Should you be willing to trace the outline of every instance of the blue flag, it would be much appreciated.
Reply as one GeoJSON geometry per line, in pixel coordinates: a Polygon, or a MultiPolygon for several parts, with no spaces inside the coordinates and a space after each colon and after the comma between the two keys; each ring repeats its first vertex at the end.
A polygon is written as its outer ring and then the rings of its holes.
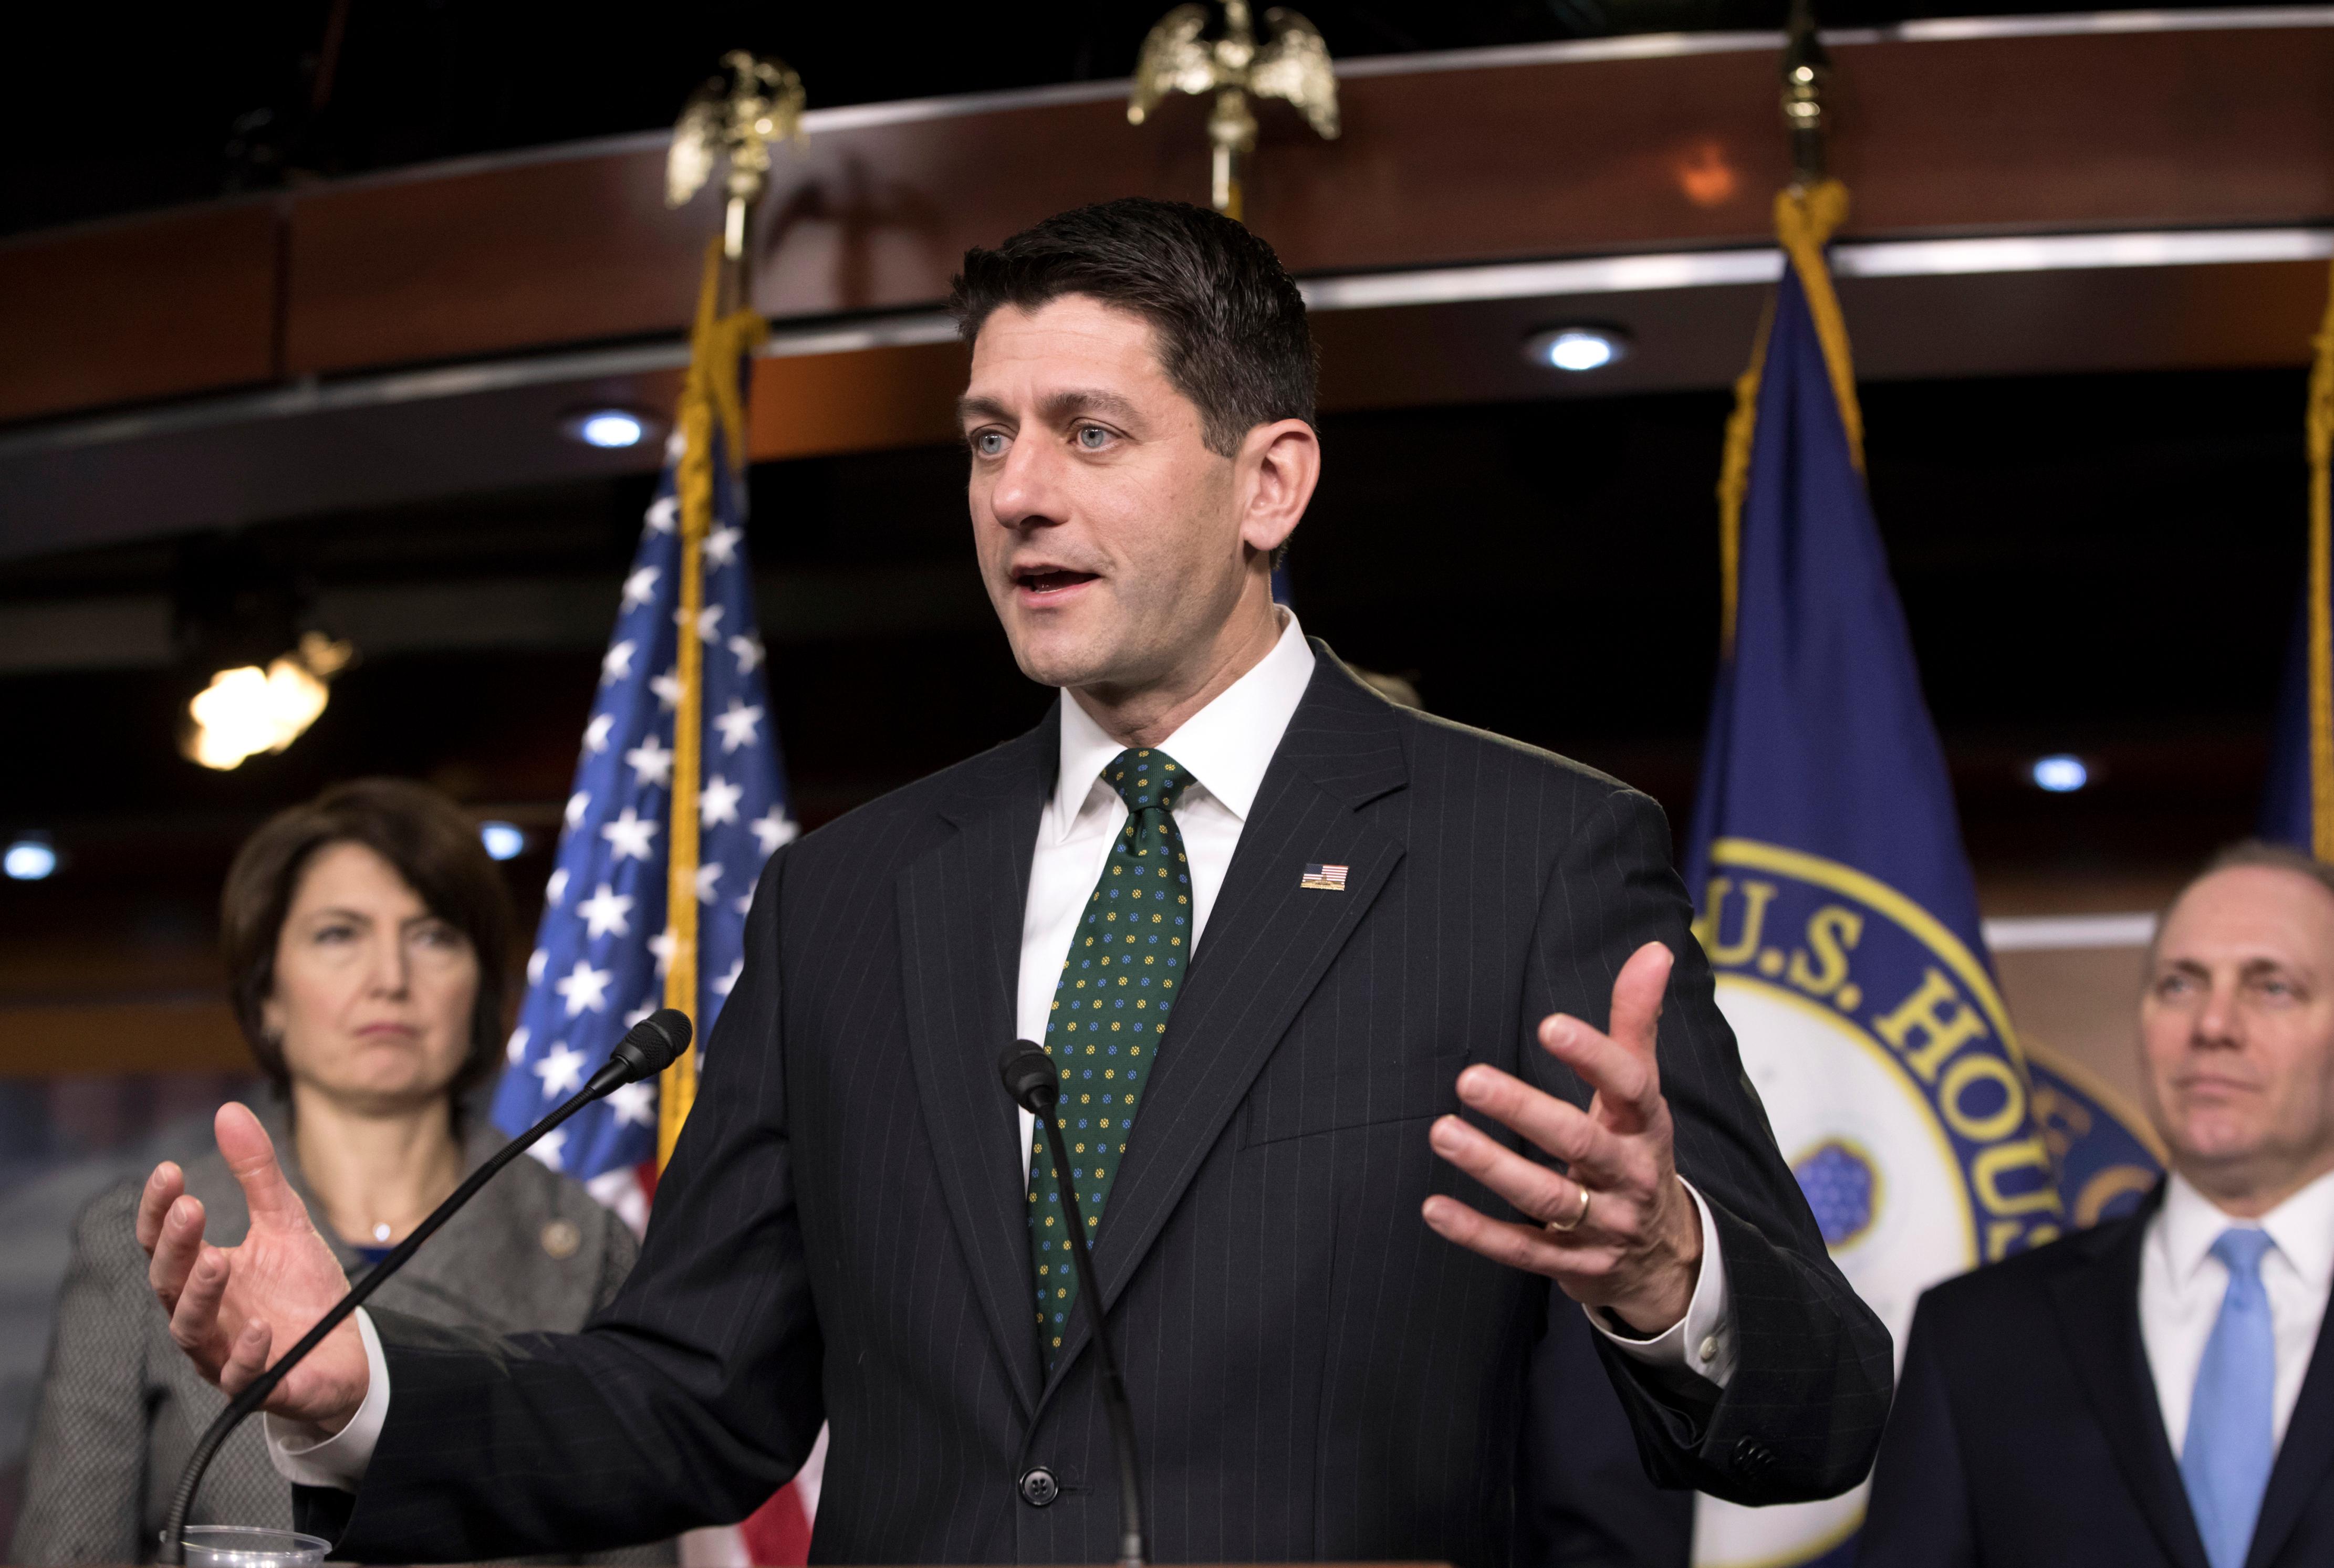
{"type": "Polygon", "coordinates": [[[2271,769],[2262,802],[2261,836],[2334,861],[2334,280],[2330,280],[2325,317],[2317,338],[2305,418],[2309,515],[2308,558],[2302,593],[2273,724],[2271,769]]]}
{"type": "Polygon", "coordinates": [[[2311,607],[2306,592],[2300,613],[2297,615],[2272,719],[2270,766],[2262,800],[2258,832],[2263,839],[2313,853],[2317,790],[2313,777],[2310,655],[2311,607]]]}
{"type": "MultiPolygon", "coordinates": [[[[1847,205],[1840,187],[1830,183],[1779,197],[1777,216],[1788,255],[1759,365],[1745,378],[1728,470],[1741,499],[1730,638],[1719,672],[1691,839],[1688,872],[1721,1004],[1740,1040],[1744,1062],[1837,1263],[1903,1345],[1916,1296],[1934,1282],[2057,1236],[2063,1221],[2052,1163],[2034,1113],[2031,1091],[1988,959],[1942,748],[1926,709],[1911,645],[1860,471],[1860,418],[1822,246],[1847,205]]],[[[1704,1564],[1847,1562],[1864,1506],[1861,1490],[1828,1502],[1757,1510],[1700,1498],[1693,1555],[1704,1564]]]]}
{"type": "Polygon", "coordinates": [[[2051,1154],[2069,1227],[2080,1228],[2132,1212],[2158,1181],[2164,1167],[2151,1130],[2123,1096],[2078,1064],[2048,1051],[2040,1043],[2029,1039],[2024,1047],[2035,1114],[2051,1154]]]}
{"type": "MultiPolygon", "coordinates": [[[[494,1103],[495,1124],[514,1134],[582,1085],[631,1024],[663,1004],[664,975],[672,955],[667,905],[681,559],[677,476],[684,439],[676,432],[624,585],[575,773],[535,945],[528,962],[529,986],[494,1103]]],[[[763,862],[796,833],[764,678],[747,547],[745,481],[728,460],[720,422],[713,421],[712,522],[702,548],[703,606],[692,629],[701,646],[698,996],[692,1015],[700,1044],[742,967],[744,918],[763,862]]],[[[636,1170],[657,1155],[657,1083],[628,1085],[575,1117],[532,1150],[552,1167],[578,1178],[638,1223],[636,1170]]]]}

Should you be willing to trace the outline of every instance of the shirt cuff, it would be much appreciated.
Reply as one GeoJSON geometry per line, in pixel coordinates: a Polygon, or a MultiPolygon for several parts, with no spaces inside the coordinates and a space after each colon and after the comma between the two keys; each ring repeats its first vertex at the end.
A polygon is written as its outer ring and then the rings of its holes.
{"type": "Polygon", "coordinates": [[[360,1307],[354,1314],[366,1356],[369,1378],[367,1392],[356,1413],[338,1433],[327,1433],[318,1424],[265,1415],[262,1422],[268,1453],[276,1472],[293,1484],[354,1492],[364,1474],[384,1425],[389,1397],[389,1374],[384,1354],[369,1313],[360,1307]]]}
{"type": "Polygon", "coordinates": [[[1680,1180],[1693,1199],[1699,1218],[1702,1246],[1698,1277],[1684,1316],[1660,1334],[1645,1340],[1615,1332],[1599,1312],[1583,1307],[1594,1327],[1620,1352],[1648,1366],[1690,1371],[1722,1389],[1729,1383],[1735,1365],[1736,1347],[1720,1239],[1711,1211],[1699,1192],[1681,1176],[1680,1180]]]}

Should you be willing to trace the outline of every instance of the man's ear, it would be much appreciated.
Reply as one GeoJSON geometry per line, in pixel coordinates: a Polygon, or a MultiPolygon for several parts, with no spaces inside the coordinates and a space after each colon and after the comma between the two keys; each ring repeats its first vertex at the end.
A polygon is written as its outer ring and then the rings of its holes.
{"type": "Polygon", "coordinates": [[[1320,471],[1320,447],[1316,431],[1305,420],[1290,418],[1256,427],[1245,438],[1239,455],[1240,478],[1244,493],[1240,538],[1248,547],[1266,556],[1286,542],[1301,520],[1316,486],[1320,471]]]}

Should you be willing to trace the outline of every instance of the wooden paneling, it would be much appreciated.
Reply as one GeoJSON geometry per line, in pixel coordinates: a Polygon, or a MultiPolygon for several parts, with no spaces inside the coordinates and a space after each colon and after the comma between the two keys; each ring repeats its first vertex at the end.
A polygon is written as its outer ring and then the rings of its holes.
{"type": "Polygon", "coordinates": [[[749,406],[748,448],[755,462],[943,442],[956,435],[955,400],[964,388],[965,351],[953,342],[838,354],[759,360],[755,363],[749,406]]]}
{"type": "Polygon", "coordinates": [[[290,373],[332,373],[385,364],[456,359],[555,344],[666,332],[685,323],[692,306],[708,216],[701,209],[671,214],[663,207],[661,153],[544,158],[509,165],[362,180],[302,194],[294,202],[287,280],[286,361],[290,373]]]}
{"type": "Polygon", "coordinates": [[[227,1005],[222,1002],[101,1003],[0,1006],[0,1077],[83,1076],[167,1072],[252,1071],[251,1053],[227,1005]]]}
{"type": "MultiPolygon", "coordinates": [[[[1296,272],[1312,274],[1679,246],[1764,243],[1772,191],[1786,176],[1772,52],[1758,48],[1639,59],[1359,67],[1342,82],[1345,135],[1322,143],[1281,106],[1267,104],[1250,191],[1250,219],[1296,272]]],[[[1856,192],[1849,235],[2321,222],[2334,210],[2334,28],[2290,27],[1843,44],[1836,50],[1834,165],[1856,192]]],[[[662,207],[661,145],[633,139],[560,152],[417,170],[289,193],[284,373],[326,375],[669,332],[684,324],[717,203],[711,190],[678,214],[662,207]]],[[[782,319],[924,304],[940,298],[962,252],[1072,205],[1128,193],[1198,197],[1206,186],[1201,102],[1178,99],[1145,128],[1129,127],[1115,94],[1075,101],[969,103],[817,115],[807,150],[781,149],[757,239],[757,304],[782,319]]],[[[268,374],[269,209],[248,205],[131,222],[0,247],[0,419],[224,386],[268,374]]]]}
{"type": "MultiPolygon", "coordinates": [[[[1293,270],[1307,274],[1765,240],[1772,192],[1787,177],[1772,54],[1747,52],[1360,74],[1342,83],[1345,134],[1326,143],[1270,104],[1250,189],[1250,219],[1293,270]]],[[[2300,29],[1864,43],[1837,49],[1836,167],[1857,193],[1850,235],[2310,221],[2334,212],[2334,29],[2300,29]]],[[[293,370],[326,372],[679,328],[686,317],[700,242],[715,219],[710,192],[677,216],[661,206],[661,155],[636,148],[502,168],[356,184],[302,197],[295,207],[289,358],[293,370]]],[[[1202,104],[1176,100],[1146,128],[1130,127],[1115,98],[839,127],[816,132],[806,152],[781,150],[758,239],[757,304],[776,318],[924,304],[941,298],[963,252],[1070,206],[1126,194],[1197,197],[1206,184],[1202,104]]]]}
{"type": "Polygon", "coordinates": [[[2220,33],[2108,34],[1942,43],[1892,43],[1837,50],[1837,172],[1858,195],[1850,231],[2184,226],[2322,221],[2334,214],[2334,29],[2304,28],[2220,33]]]}
{"type": "Polygon", "coordinates": [[[276,270],[276,213],[272,204],[238,201],[0,243],[0,421],[166,398],[266,380],[275,376],[274,333],[276,270]]]}

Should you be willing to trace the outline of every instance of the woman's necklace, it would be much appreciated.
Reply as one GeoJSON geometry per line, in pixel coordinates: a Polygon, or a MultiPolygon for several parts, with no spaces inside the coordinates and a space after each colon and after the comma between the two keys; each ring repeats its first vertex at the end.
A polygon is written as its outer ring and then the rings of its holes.
{"type": "MultiPolygon", "coordinates": [[[[374,1208],[372,1222],[362,1228],[363,1233],[370,1235],[374,1245],[388,1246],[395,1236],[410,1231],[423,1215],[410,1215],[396,1222],[379,1217],[381,1211],[374,1208]]],[[[448,1191],[458,1185],[458,1173],[452,1182],[438,1182],[448,1191]]],[[[435,1203],[426,1206],[423,1214],[434,1209],[435,1203]]]]}

